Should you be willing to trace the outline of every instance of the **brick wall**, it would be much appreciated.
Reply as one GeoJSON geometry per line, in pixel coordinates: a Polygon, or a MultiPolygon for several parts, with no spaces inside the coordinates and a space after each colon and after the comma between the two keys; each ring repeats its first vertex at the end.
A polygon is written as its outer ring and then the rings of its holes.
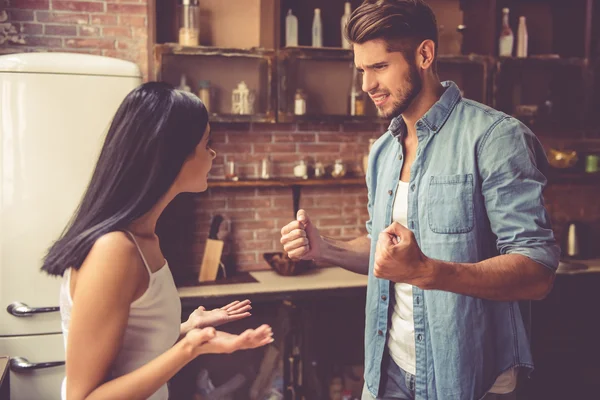
{"type": "MultiPolygon", "coordinates": [[[[166,255],[169,259],[178,283],[195,280],[201,262],[210,222],[213,216],[219,213],[226,218],[226,225],[230,233],[226,241],[224,263],[241,271],[269,269],[261,254],[281,250],[279,230],[293,218],[292,192],[290,188],[215,188],[197,195],[182,195],[171,204],[160,221],[159,230],[166,255]]],[[[212,124],[214,141],[218,154],[211,172],[211,178],[223,178],[225,161],[234,160],[242,177],[255,178],[259,177],[261,160],[270,154],[276,176],[291,177],[293,166],[303,156],[310,166],[317,160],[330,165],[337,158],[343,159],[356,176],[361,174],[361,160],[368,146],[369,138],[377,137],[385,130],[384,126],[376,124],[212,124]]],[[[367,198],[366,189],[363,185],[341,187],[333,185],[329,187],[302,188],[300,206],[306,209],[323,234],[337,238],[350,239],[365,233],[364,224],[368,217],[366,208],[367,198]]],[[[550,184],[545,191],[545,199],[558,240],[562,242],[569,221],[584,221],[591,227],[590,238],[596,241],[600,234],[600,185],[591,183],[578,184],[566,182],[559,184],[550,184]]],[[[553,142],[548,144],[561,147],[569,144],[553,142]]],[[[593,250],[595,255],[600,256],[597,244],[593,250]]]]}
{"type": "Polygon", "coordinates": [[[8,23],[13,25],[18,34],[0,46],[0,53],[28,52],[33,51],[57,51],[86,53],[118,58],[132,61],[139,65],[144,77],[148,77],[148,19],[147,0],[74,0],[0,0],[0,11],[4,5],[8,18],[8,23]]]}
{"type": "MultiPolygon", "coordinates": [[[[280,229],[292,220],[294,214],[291,188],[214,188],[197,195],[182,195],[169,206],[159,225],[165,253],[173,267],[175,277],[180,281],[194,279],[201,263],[210,221],[215,214],[220,213],[226,218],[226,225],[230,233],[225,246],[225,261],[243,271],[269,268],[261,256],[266,252],[281,251],[280,229]],[[194,219],[189,218],[190,214],[196,215],[194,219]]],[[[368,148],[369,138],[377,137],[386,129],[378,124],[216,124],[212,124],[214,145],[218,155],[214,162],[210,178],[223,178],[223,164],[234,159],[241,177],[259,178],[261,160],[269,155],[272,160],[274,174],[278,177],[293,177],[293,167],[303,157],[309,166],[318,161],[330,166],[337,158],[342,159],[353,176],[362,176],[362,158],[368,148]]],[[[350,186],[337,186],[333,184],[326,187],[306,187],[301,190],[300,207],[305,208],[322,233],[330,237],[351,239],[366,232],[365,223],[368,218],[366,206],[367,200],[366,186],[362,185],[350,186]]]]}

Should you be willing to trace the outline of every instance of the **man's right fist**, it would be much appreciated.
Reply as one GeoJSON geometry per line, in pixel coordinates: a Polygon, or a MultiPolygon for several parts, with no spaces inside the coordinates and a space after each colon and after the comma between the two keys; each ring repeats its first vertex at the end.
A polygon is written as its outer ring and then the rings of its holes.
{"type": "Polygon", "coordinates": [[[285,226],[281,230],[281,242],[285,251],[291,259],[300,260],[300,259],[309,260],[319,259],[321,255],[322,239],[317,228],[312,224],[305,210],[300,209],[297,214],[296,219],[285,226]]]}

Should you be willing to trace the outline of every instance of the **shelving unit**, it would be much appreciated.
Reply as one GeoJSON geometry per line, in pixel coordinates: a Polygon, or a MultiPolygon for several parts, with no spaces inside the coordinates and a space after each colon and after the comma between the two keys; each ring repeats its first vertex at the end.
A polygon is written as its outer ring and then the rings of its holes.
{"type": "Polygon", "coordinates": [[[181,46],[175,43],[155,44],[155,67],[154,74],[157,80],[165,81],[177,86],[182,75],[187,77],[187,84],[191,87],[192,91],[197,92],[197,81],[202,80],[209,80],[211,84],[211,106],[209,110],[211,121],[220,122],[276,122],[275,108],[276,110],[275,51],[261,48],[245,49],[239,49],[208,47],[204,46],[192,47],[181,46]],[[239,115],[231,114],[231,93],[240,81],[244,81],[255,94],[255,113],[251,115],[239,115]]]}

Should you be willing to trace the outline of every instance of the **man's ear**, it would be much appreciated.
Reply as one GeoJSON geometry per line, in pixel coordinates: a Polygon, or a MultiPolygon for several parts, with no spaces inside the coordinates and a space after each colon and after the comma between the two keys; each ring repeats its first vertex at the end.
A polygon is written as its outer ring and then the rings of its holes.
{"type": "Polygon", "coordinates": [[[431,40],[427,40],[423,41],[419,47],[418,51],[418,55],[417,64],[423,69],[427,69],[431,67],[435,58],[435,43],[431,40]]]}

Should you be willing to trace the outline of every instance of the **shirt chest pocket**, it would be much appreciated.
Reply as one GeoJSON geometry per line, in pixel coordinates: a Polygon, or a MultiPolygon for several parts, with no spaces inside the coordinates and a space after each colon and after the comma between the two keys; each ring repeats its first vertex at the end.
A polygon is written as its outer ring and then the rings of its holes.
{"type": "Polygon", "coordinates": [[[460,175],[432,176],[429,183],[429,191],[427,201],[427,207],[428,223],[430,228],[433,232],[442,234],[465,233],[471,231],[474,225],[473,184],[473,174],[460,175]]]}

